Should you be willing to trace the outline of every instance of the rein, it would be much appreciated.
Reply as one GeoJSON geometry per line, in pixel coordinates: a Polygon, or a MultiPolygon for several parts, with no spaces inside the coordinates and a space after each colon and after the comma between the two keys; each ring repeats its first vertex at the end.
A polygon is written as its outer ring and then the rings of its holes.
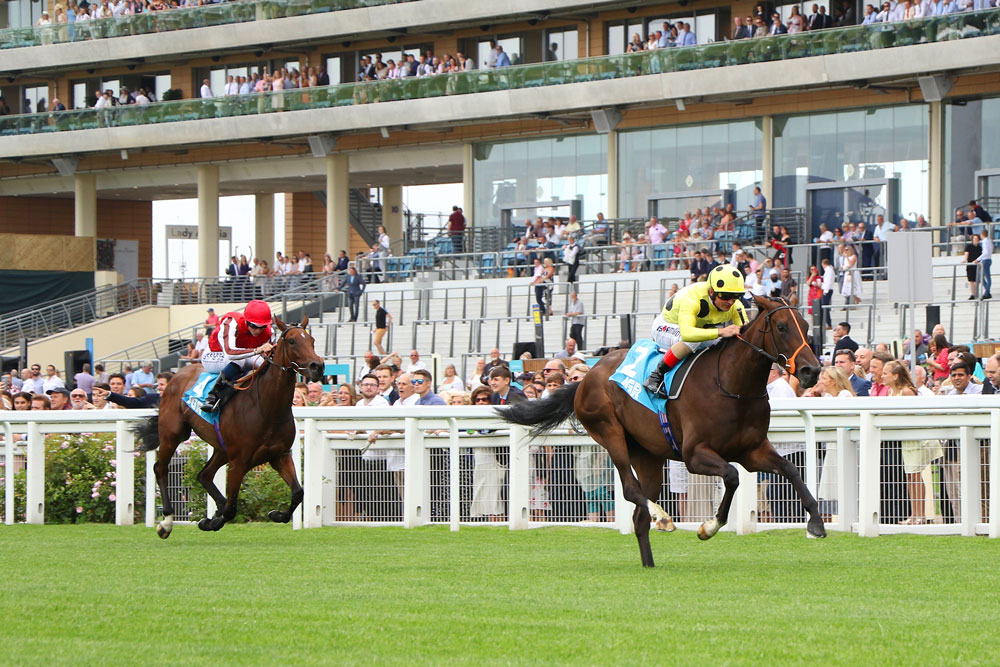
{"type": "MultiPolygon", "coordinates": [[[[735,338],[772,363],[776,363],[784,367],[790,374],[794,374],[796,369],[796,359],[799,353],[808,346],[805,336],[797,320],[793,315],[793,321],[802,341],[790,357],[780,353],[773,355],[744,338],[741,334],[737,334],[735,338]]],[[[782,305],[764,313],[765,325],[763,332],[765,338],[770,332],[773,349],[778,350],[775,330],[771,325],[771,318],[773,314],[782,310],[796,310],[782,299],[782,305]]],[[[717,358],[717,368],[716,383],[720,392],[726,397],[738,399],[749,398],[767,398],[766,389],[763,394],[756,396],[745,396],[738,394],[734,394],[724,389],[721,383],[721,353],[717,358]]]]}

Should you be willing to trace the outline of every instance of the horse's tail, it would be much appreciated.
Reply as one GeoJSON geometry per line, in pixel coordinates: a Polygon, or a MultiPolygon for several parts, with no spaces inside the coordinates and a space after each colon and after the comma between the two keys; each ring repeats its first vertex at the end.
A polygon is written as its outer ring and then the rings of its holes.
{"type": "Polygon", "coordinates": [[[144,452],[156,450],[159,446],[159,434],[158,425],[159,418],[158,414],[139,422],[130,429],[135,435],[137,440],[140,444],[136,451],[144,452]]]}
{"type": "Polygon", "coordinates": [[[505,421],[531,427],[530,431],[531,437],[537,437],[557,427],[573,414],[575,410],[574,406],[575,396],[580,383],[569,383],[552,393],[544,399],[533,401],[526,401],[510,405],[502,409],[497,410],[498,415],[505,421]]]}

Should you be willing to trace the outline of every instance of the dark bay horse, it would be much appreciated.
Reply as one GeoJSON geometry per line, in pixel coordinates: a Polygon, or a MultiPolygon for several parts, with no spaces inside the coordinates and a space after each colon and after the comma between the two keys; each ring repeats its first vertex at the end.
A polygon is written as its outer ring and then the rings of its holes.
{"type": "Polygon", "coordinates": [[[168,464],[180,443],[190,437],[192,430],[213,448],[213,453],[197,477],[219,508],[214,516],[201,519],[199,529],[216,531],[235,517],[241,484],[247,472],[268,462],[291,488],[291,503],[288,511],[272,510],[268,516],[273,521],[287,523],[303,497],[303,490],[297,478],[290,451],[296,436],[291,406],[297,374],[301,374],[311,380],[320,380],[325,366],[314,350],[315,340],[305,329],[308,317],[299,326],[289,326],[275,316],[274,321],[281,334],[274,350],[250,381],[240,383],[243,388],[223,407],[219,424],[222,442],[213,426],[192,411],[182,400],[182,396],[199,378],[203,369],[198,363],[182,368],[171,380],[162,395],[158,414],[136,427],[135,431],[141,444],[140,451],[158,450],[154,471],[160,489],[164,518],[157,526],[157,534],[165,540],[172,531],[174,509],[168,491],[168,464]],[[223,495],[214,484],[214,475],[224,464],[228,464],[227,494],[223,495]]]}
{"type": "MultiPolygon", "coordinates": [[[[737,462],[749,471],[780,473],[792,483],[809,514],[807,533],[818,538],[826,535],[817,504],[794,465],[777,453],[767,438],[770,410],[765,387],[772,362],[780,363],[806,387],[814,386],[821,368],[806,340],[808,325],[799,312],[785,302],[755,297],[759,315],[741,331],[741,340],[730,338],[716,345],[702,355],[687,380],[680,397],[668,403],[668,418],[689,472],[723,477],[726,490],[715,517],[699,526],[699,539],[708,540],[726,523],[734,493],[739,483],[738,470],[729,462],[737,462]]],[[[649,540],[651,512],[658,517],[658,525],[673,526],[669,516],[656,503],[661,487],[664,460],[677,458],[662,432],[658,418],[609,379],[629,351],[617,350],[604,357],[579,383],[566,385],[544,400],[515,404],[497,411],[507,421],[533,427],[531,435],[539,435],[557,426],[574,414],[593,439],[607,450],[621,478],[625,498],[636,505],[633,520],[643,566],[654,566],[649,540]]]]}

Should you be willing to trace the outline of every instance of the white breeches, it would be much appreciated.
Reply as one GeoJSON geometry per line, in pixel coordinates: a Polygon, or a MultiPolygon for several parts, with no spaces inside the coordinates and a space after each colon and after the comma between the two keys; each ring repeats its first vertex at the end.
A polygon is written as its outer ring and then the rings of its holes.
{"type": "Polygon", "coordinates": [[[240,359],[232,359],[224,351],[207,351],[201,358],[203,368],[208,372],[215,373],[220,373],[230,362],[235,363],[241,367],[244,371],[248,371],[261,365],[265,359],[259,355],[254,355],[240,359]]]}
{"type": "MultiPolygon", "coordinates": [[[[666,322],[661,313],[654,321],[651,332],[651,337],[658,345],[661,349],[666,350],[670,348],[677,342],[682,342],[681,332],[678,325],[666,322]]],[[[714,339],[705,341],[692,341],[694,342],[683,341],[686,346],[693,352],[703,347],[708,347],[717,343],[719,339],[714,339]]]]}

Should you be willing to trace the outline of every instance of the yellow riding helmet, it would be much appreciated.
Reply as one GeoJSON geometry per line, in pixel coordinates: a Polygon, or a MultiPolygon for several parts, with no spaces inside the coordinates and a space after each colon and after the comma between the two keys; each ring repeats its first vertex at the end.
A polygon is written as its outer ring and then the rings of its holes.
{"type": "Polygon", "coordinates": [[[744,278],[742,274],[737,268],[730,264],[723,264],[716,267],[709,273],[707,281],[715,292],[732,293],[742,293],[745,291],[744,278]]]}

